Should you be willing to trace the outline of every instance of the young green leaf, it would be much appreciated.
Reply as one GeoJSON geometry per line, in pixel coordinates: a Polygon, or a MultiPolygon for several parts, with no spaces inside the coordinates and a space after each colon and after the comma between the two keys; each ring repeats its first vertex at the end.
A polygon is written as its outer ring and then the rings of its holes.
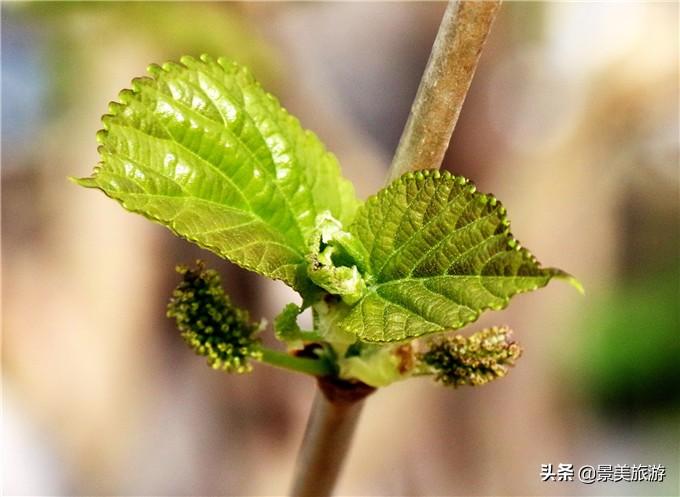
{"type": "Polygon", "coordinates": [[[215,60],[203,55],[200,60],[184,56],[180,64],[170,63],[149,68],[152,77],[133,80],[132,89],[121,92],[120,103],[111,103],[110,114],[103,117],[105,129],[98,134],[101,159],[92,177],[76,181],[83,186],[98,188],[130,210],[165,225],[177,234],[248,269],[285,282],[304,294],[311,285],[306,273],[307,242],[319,213],[327,211],[342,222],[349,222],[358,205],[352,184],[342,178],[337,162],[313,133],[303,129],[297,120],[285,111],[274,97],[264,91],[245,68],[224,59],[215,60]]]}
{"type": "Polygon", "coordinates": [[[325,212],[317,216],[316,229],[315,234],[311,238],[308,257],[309,265],[307,271],[309,277],[316,285],[324,289],[331,294],[340,296],[344,302],[350,305],[360,300],[366,290],[364,280],[356,264],[362,264],[365,255],[361,253],[362,246],[353,236],[342,229],[342,224],[329,213],[325,212]]]}
{"type": "Polygon", "coordinates": [[[295,304],[289,302],[274,320],[274,326],[276,337],[279,340],[286,343],[289,348],[302,348],[305,342],[320,341],[324,338],[312,331],[302,330],[296,320],[303,310],[295,304]]]}
{"type": "Polygon", "coordinates": [[[437,171],[422,171],[406,174],[366,202],[360,209],[355,220],[347,230],[363,244],[367,255],[367,292],[343,319],[340,326],[368,342],[393,342],[441,331],[457,329],[476,319],[483,310],[504,308],[513,295],[545,286],[553,277],[565,278],[578,287],[578,282],[559,269],[542,268],[529,251],[519,245],[510,232],[505,210],[495,198],[477,192],[474,186],[466,179],[437,171]]]}

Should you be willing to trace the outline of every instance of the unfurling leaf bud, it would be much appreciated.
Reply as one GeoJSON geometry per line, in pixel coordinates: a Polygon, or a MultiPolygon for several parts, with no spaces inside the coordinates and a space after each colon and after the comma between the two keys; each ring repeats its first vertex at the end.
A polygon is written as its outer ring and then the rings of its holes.
{"type": "Polygon", "coordinates": [[[507,326],[484,329],[468,337],[460,335],[444,337],[432,340],[427,351],[418,355],[421,370],[435,375],[435,379],[448,386],[458,387],[464,385],[479,386],[506,375],[509,367],[513,366],[515,361],[521,354],[521,349],[518,344],[508,339],[512,332],[507,326]]]}
{"type": "Polygon", "coordinates": [[[173,292],[167,308],[167,317],[174,318],[184,340],[198,354],[207,357],[208,364],[213,368],[229,372],[244,373],[252,370],[252,365],[248,363],[249,358],[260,359],[262,354],[259,341],[255,336],[260,330],[261,326],[250,322],[247,311],[234,306],[222,288],[219,275],[215,270],[205,269],[203,261],[198,261],[195,270],[181,265],[176,270],[183,276],[182,280],[173,292]]]}

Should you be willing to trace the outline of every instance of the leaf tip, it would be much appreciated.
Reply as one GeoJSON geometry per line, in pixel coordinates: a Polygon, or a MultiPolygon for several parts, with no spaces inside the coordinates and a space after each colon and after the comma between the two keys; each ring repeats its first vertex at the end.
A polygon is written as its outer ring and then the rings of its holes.
{"type": "Polygon", "coordinates": [[[68,176],[67,179],[73,183],[80,186],[87,188],[98,188],[99,186],[94,176],[90,177],[79,178],[72,176],[68,176]]]}
{"type": "Polygon", "coordinates": [[[578,291],[581,295],[585,295],[585,290],[581,282],[575,277],[570,274],[565,272],[561,270],[555,270],[554,277],[565,281],[566,282],[578,291]]]}

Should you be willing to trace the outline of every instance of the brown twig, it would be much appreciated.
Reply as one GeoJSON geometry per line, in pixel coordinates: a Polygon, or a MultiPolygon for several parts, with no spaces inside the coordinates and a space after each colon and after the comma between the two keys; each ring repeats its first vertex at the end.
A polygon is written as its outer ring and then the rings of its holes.
{"type": "Polygon", "coordinates": [[[317,390],[296,466],[291,496],[296,497],[312,497],[327,496],[331,494],[349,448],[356,425],[366,397],[376,389],[362,383],[351,383],[329,378],[320,378],[317,390]]]}
{"type": "Polygon", "coordinates": [[[447,7],[429,59],[393,160],[388,178],[389,183],[409,170],[435,169],[440,167],[473,77],[480,55],[493,21],[501,4],[500,0],[483,1],[451,1],[447,7]]]}

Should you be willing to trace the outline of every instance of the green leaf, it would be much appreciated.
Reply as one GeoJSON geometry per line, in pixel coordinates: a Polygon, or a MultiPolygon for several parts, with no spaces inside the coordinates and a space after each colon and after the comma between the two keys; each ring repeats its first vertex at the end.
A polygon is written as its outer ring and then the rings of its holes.
{"type": "Polygon", "coordinates": [[[468,180],[440,171],[423,171],[404,175],[365,203],[347,230],[363,244],[367,255],[367,292],[338,325],[368,342],[394,342],[431,333],[457,329],[477,319],[481,312],[488,309],[503,309],[513,295],[543,287],[554,277],[566,278],[577,287],[579,283],[561,270],[541,267],[529,251],[521,247],[510,232],[505,210],[494,197],[478,193],[468,180]]]}
{"type": "Polygon", "coordinates": [[[313,331],[302,330],[297,322],[297,318],[304,310],[293,303],[288,303],[284,308],[279,315],[275,318],[274,323],[275,334],[277,339],[286,343],[289,348],[299,349],[303,347],[304,342],[317,341],[322,340],[322,337],[313,331]]]}
{"type": "Polygon", "coordinates": [[[311,286],[305,270],[308,239],[313,232],[316,216],[325,210],[344,223],[352,218],[358,205],[352,185],[341,177],[338,163],[313,133],[303,129],[297,120],[286,112],[274,97],[265,92],[246,69],[225,59],[214,60],[203,55],[200,60],[185,56],[179,64],[152,65],[149,69],[152,77],[133,80],[132,89],[120,92],[120,103],[110,103],[110,114],[103,117],[105,129],[98,133],[101,159],[92,177],[76,181],[83,186],[98,188],[130,210],[165,225],[177,234],[248,269],[285,282],[304,294],[311,286]]]}
{"type": "Polygon", "coordinates": [[[340,296],[344,302],[350,305],[359,301],[365,292],[365,283],[355,263],[357,259],[364,261],[364,255],[361,251],[362,247],[352,235],[342,229],[342,224],[327,211],[317,216],[315,235],[311,239],[308,258],[309,264],[307,271],[309,277],[316,285],[326,290],[331,294],[340,296]]]}

